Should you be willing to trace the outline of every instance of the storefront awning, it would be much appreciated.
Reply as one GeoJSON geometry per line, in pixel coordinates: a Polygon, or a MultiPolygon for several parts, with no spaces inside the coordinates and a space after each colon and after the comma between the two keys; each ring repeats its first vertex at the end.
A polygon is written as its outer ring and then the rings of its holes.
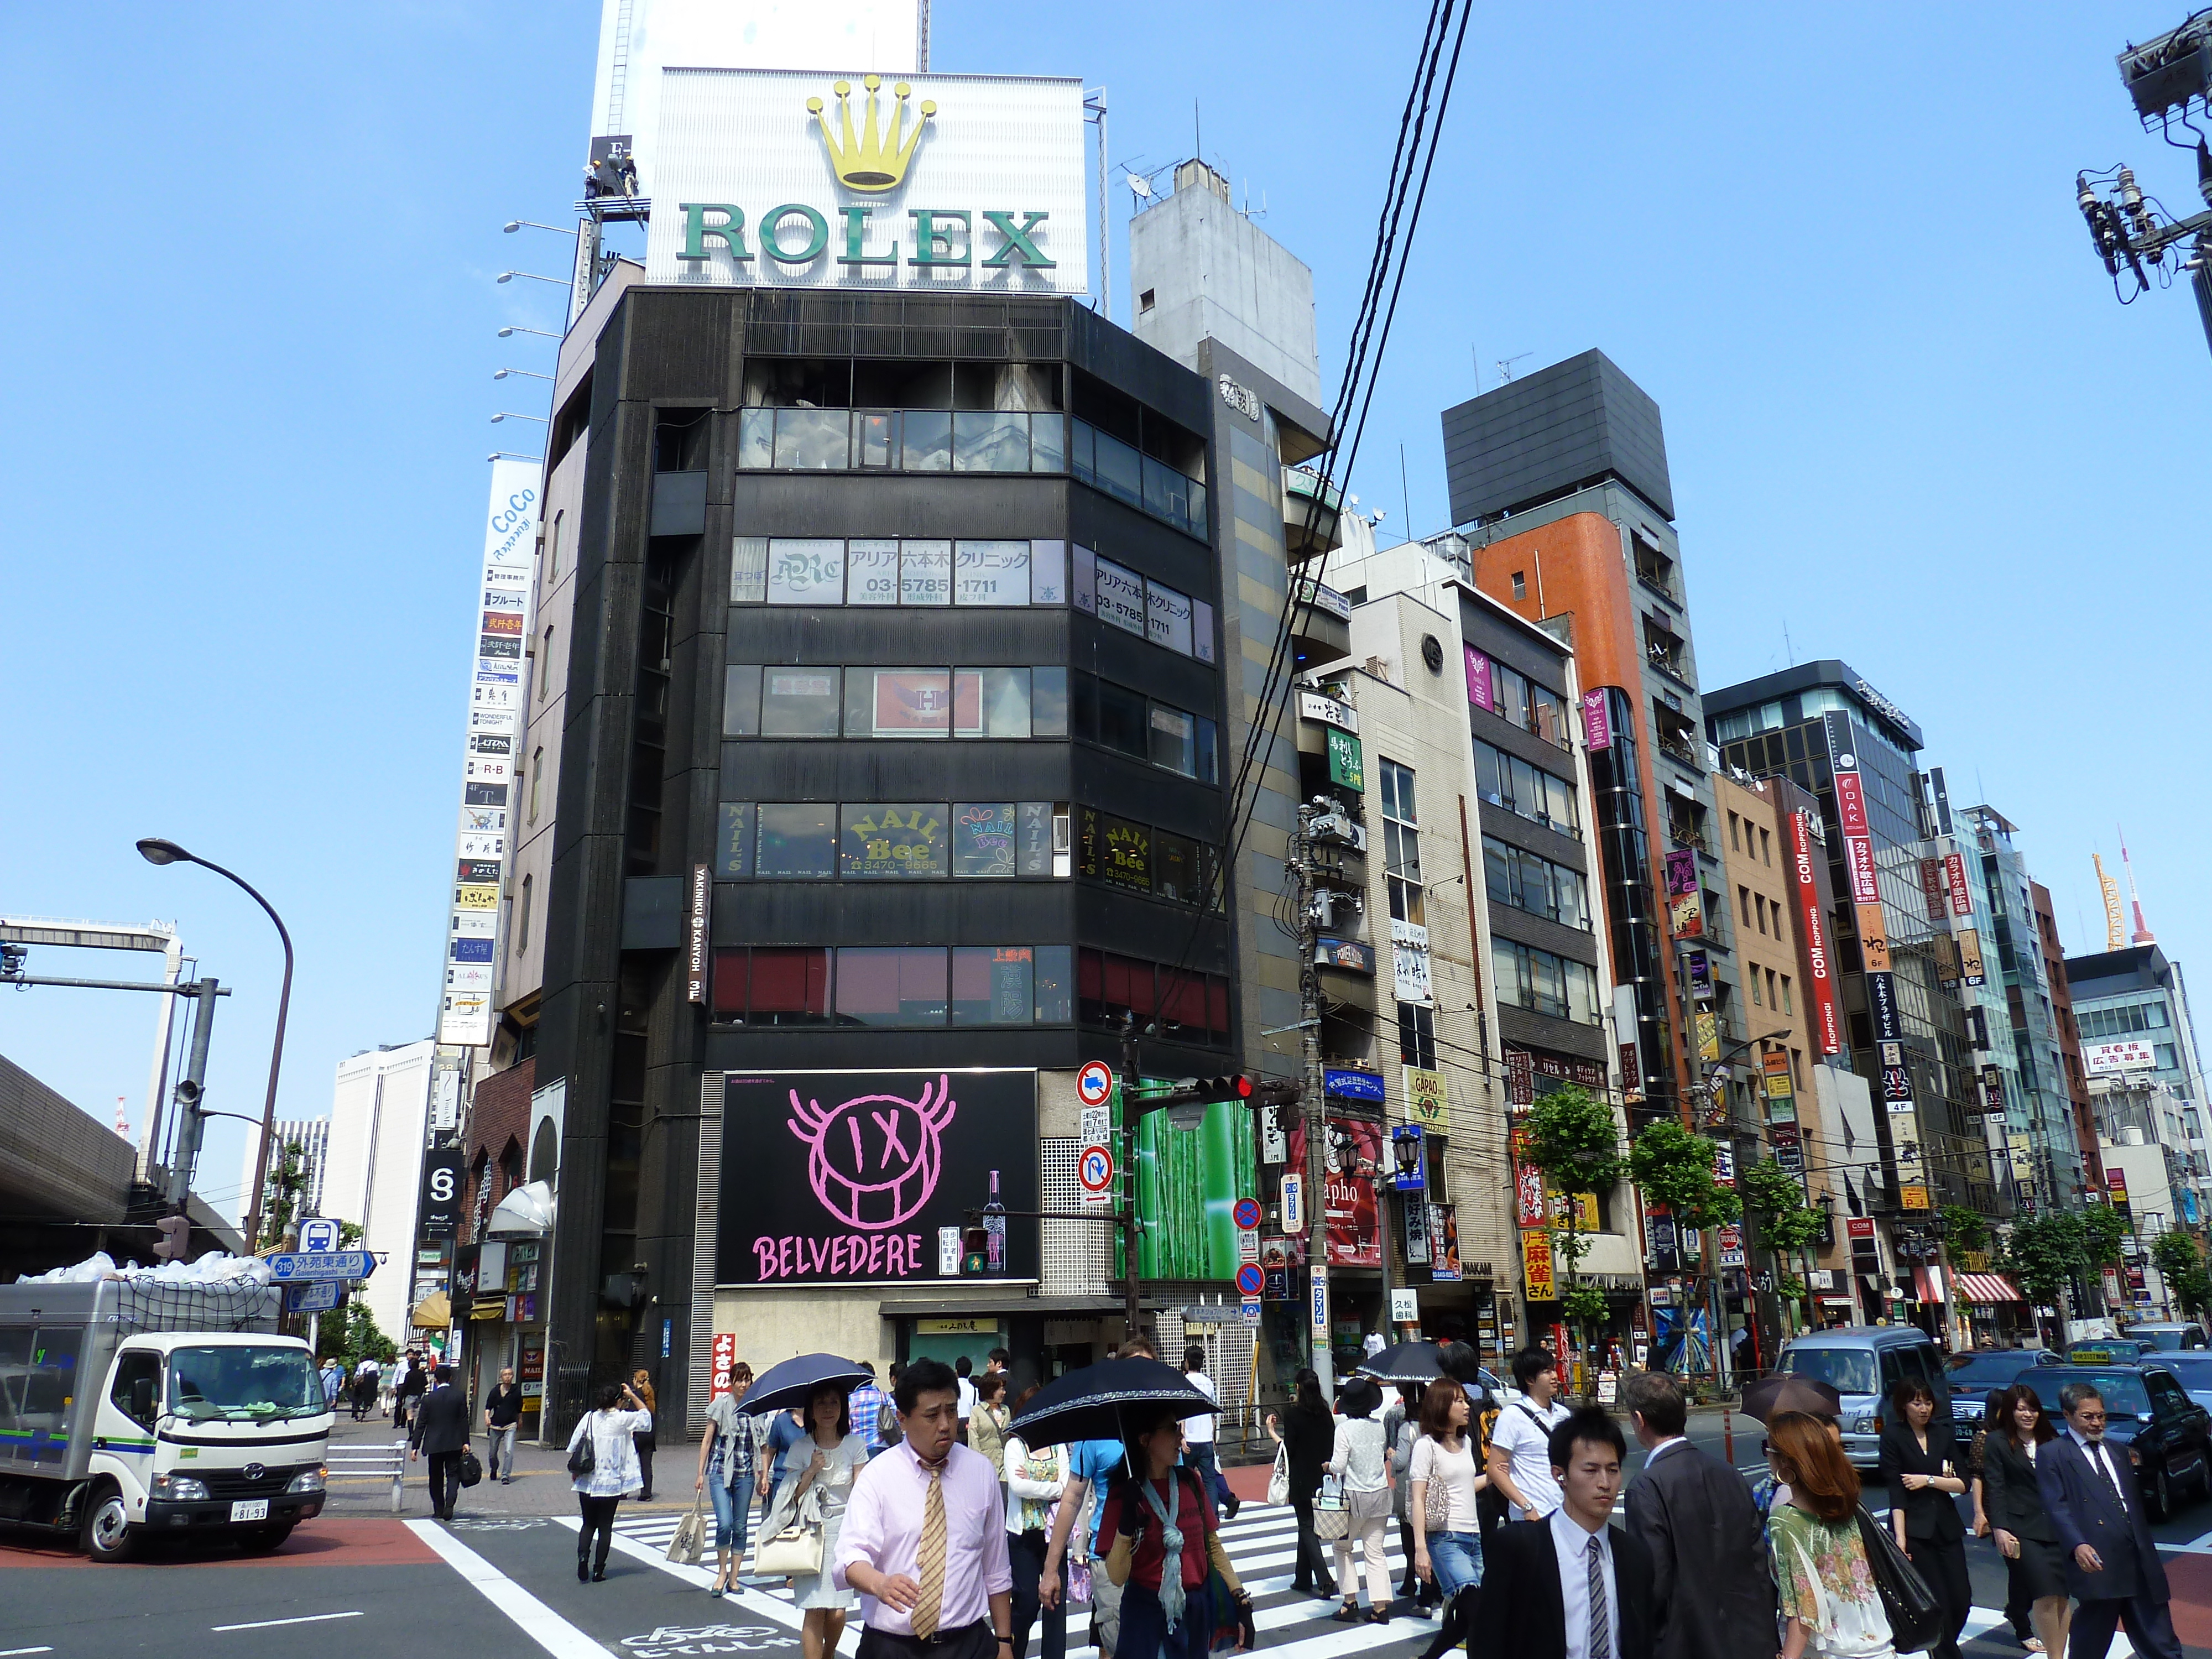
{"type": "Polygon", "coordinates": [[[1958,1293],[1966,1301],[1984,1304],[2024,1303],[2026,1299],[2015,1285],[2004,1275],[1991,1273],[1958,1273],[1953,1280],[1958,1293]]]}

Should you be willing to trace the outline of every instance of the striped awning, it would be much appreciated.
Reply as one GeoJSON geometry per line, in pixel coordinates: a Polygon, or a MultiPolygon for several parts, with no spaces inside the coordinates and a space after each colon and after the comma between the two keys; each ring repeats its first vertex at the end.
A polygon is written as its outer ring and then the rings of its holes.
{"type": "Polygon", "coordinates": [[[2008,1279],[2001,1274],[1962,1273],[1954,1274],[1954,1283],[1958,1294],[1967,1301],[1984,1304],[2025,1302],[2026,1298],[2008,1279]]]}

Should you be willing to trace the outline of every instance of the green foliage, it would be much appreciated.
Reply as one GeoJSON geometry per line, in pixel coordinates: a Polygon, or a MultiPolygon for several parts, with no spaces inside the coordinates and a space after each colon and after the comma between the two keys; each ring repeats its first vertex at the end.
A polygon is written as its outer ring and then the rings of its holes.
{"type": "Polygon", "coordinates": [[[1735,1222],[1742,1212],[1736,1193],[1720,1186],[1714,1178],[1715,1148],[1711,1141],[1685,1128],[1676,1120],[1664,1119],[1648,1126],[1633,1141],[1627,1161],[1647,1202],[1665,1204],[1682,1225],[1702,1229],[1735,1222]]]}
{"type": "Polygon", "coordinates": [[[2208,1274],[2197,1240],[2186,1231],[2173,1230],[2160,1234],[2152,1242],[2149,1255],[2164,1279],[2171,1298],[2183,1314],[2201,1318],[2212,1304],[2212,1274],[2208,1274]]]}
{"type": "Polygon", "coordinates": [[[300,1210],[307,1182],[304,1144],[294,1139],[279,1145],[266,1170],[258,1248],[264,1249],[281,1244],[286,1230],[300,1210]]]}
{"type": "Polygon", "coordinates": [[[1595,1285],[1577,1283],[1565,1289],[1560,1296],[1561,1304],[1569,1320],[1585,1326],[1602,1322],[1610,1310],[1605,1292],[1595,1285]]]}
{"type": "Polygon", "coordinates": [[[1990,1231],[1985,1220],[1978,1212],[1962,1206],[1953,1204],[1942,1206],[1940,1213],[1946,1224],[1948,1241],[1952,1249],[1981,1251],[1990,1249],[1990,1231]]]}
{"type": "Polygon", "coordinates": [[[1537,1098],[1521,1121],[1528,1137],[1525,1161],[1542,1172],[1550,1184],[1562,1193],[1603,1192],[1619,1183],[1622,1170],[1619,1131],[1609,1104],[1583,1088],[1570,1086],[1537,1098]]]}
{"type": "Polygon", "coordinates": [[[335,1357],[344,1362],[349,1370],[362,1358],[372,1357],[386,1364],[397,1358],[398,1346],[382,1333],[370,1309],[360,1299],[349,1299],[339,1316],[325,1316],[320,1322],[318,1359],[335,1357]]]}
{"type": "Polygon", "coordinates": [[[1802,1182],[1771,1161],[1763,1160],[1743,1166],[1739,1171],[1739,1191],[1743,1206],[1756,1222],[1759,1241],[1766,1248],[1776,1252],[1796,1252],[1808,1248],[1820,1237],[1821,1215],[1807,1203],[1802,1182]]]}
{"type": "Polygon", "coordinates": [[[2121,1243],[2132,1233],[2131,1224],[2114,1206],[2106,1203],[2090,1203],[2081,1215],[2086,1263],[2092,1269],[2121,1265],[2121,1243]]]}
{"type": "Polygon", "coordinates": [[[1775,1286],[1777,1295],[1785,1300],[1802,1300],[1808,1293],[1804,1281],[1792,1275],[1784,1274],[1778,1277],[1775,1286]]]}
{"type": "Polygon", "coordinates": [[[2058,1212],[2013,1222],[2001,1248],[2000,1266],[2012,1275],[2033,1303],[2057,1305],[2073,1278],[2089,1268],[2086,1237],[2081,1217],[2069,1212],[2058,1212]]]}

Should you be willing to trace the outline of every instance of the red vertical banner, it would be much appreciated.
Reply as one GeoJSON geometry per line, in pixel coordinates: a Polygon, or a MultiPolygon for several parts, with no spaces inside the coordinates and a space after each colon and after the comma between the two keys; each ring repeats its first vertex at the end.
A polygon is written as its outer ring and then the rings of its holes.
{"type": "Polygon", "coordinates": [[[1965,861],[1961,854],[1954,851],[1948,854],[1946,860],[1948,889],[1953,915],[1959,918],[1972,918],[1973,912],[1972,900],[1967,880],[1965,861]]]}
{"type": "Polygon", "coordinates": [[[1801,938],[1803,942],[1815,1039],[1820,1053],[1826,1056],[1840,1053],[1843,1046],[1836,985],[1817,884],[1813,838],[1808,813],[1799,810],[1790,814],[1793,876],[1798,904],[1801,938]]]}
{"type": "Polygon", "coordinates": [[[716,1332],[711,1338],[711,1382],[710,1397],[731,1392],[731,1373],[736,1364],[737,1334],[733,1332],[716,1332]]]}

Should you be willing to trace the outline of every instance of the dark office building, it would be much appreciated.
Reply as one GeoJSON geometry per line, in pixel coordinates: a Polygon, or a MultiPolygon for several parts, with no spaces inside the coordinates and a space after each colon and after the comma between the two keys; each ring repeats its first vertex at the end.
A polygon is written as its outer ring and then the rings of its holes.
{"type": "Polygon", "coordinates": [[[980,1319],[1034,1367],[1050,1346],[1083,1348],[1120,1301],[1102,1291],[1101,1230],[1022,1217],[1075,1204],[1073,1070],[1093,1057],[1118,1064],[1123,1023],[1139,1027],[1141,1069],[1164,1078],[1230,1072],[1241,1059],[1237,927],[1220,871],[1237,732],[1224,706],[1218,400],[1210,381],[1065,300],[635,287],[609,307],[588,380],[559,414],[547,465],[589,440],[573,550],[576,586],[535,1043],[536,1090],[566,1089],[549,1318],[556,1421],[572,1419],[586,1387],[637,1363],[656,1368],[665,1415],[697,1411],[709,1328],[755,1355],[809,1350],[910,1355],[980,1319]],[[945,1260],[946,1234],[994,1196],[1006,1208],[981,1278],[945,1260]]]}

